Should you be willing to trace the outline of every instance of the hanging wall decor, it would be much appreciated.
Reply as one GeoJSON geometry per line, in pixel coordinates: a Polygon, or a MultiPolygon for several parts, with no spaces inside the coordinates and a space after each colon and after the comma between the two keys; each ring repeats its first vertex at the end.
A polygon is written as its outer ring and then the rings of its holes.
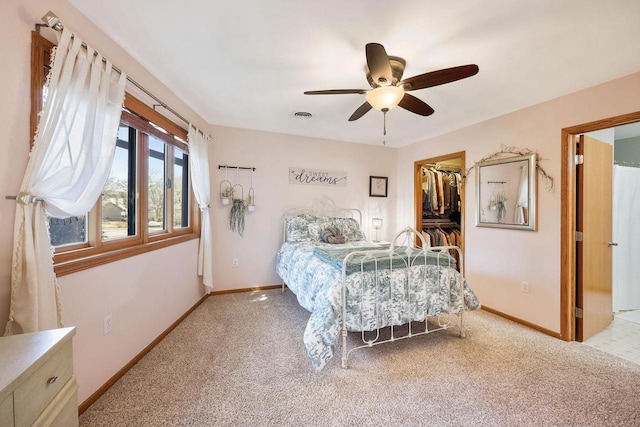
{"type": "Polygon", "coordinates": [[[548,192],[552,192],[554,189],[554,178],[547,174],[545,170],[541,167],[539,162],[543,160],[538,153],[527,148],[518,148],[501,144],[500,150],[487,155],[475,163],[464,171],[463,181],[475,170],[477,165],[483,163],[494,160],[514,157],[535,155],[536,166],[535,171],[542,177],[545,182],[545,187],[548,192]]]}
{"type": "Polygon", "coordinates": [[[254,211],[256,206],[255,203],[255,196],[253,186],[252,184],[253,170],[250,173],[250,186],[246,203],[247,210],[248,212],[252,212],[254,211]]]}
{"type": "Polygon", "coordinates": [[[223,205],[231,204],[231,208],[229,214],[229,227],[232,232],[236,232],[243,238],[245,227],[245,213],[255,211],[255,197],[252,182],[253,173],[256,168],[250,167],[244,167],[223,165],[219,165],[217,169],[225,169],[225,178],[220,184],[220,197],[223,205]],[[240,182],[240,171],[250,171],[250,187],[247,199],[244,199],[244,189],[240,182]],[[227,169],[235,169],[235,175],[233,185],[227,178],[227,169]]]}
{"type": "Polygon", "coordinates": [[[289,167],[289,183],[292,184],[317,185],[330,186],[336,186],[343,187],[347,186],[347,173],[343,171],[334,171],[320,170],[303,168],[289,167]]]}
{"type": "Polygon", "coordinates": [[[244,199],[243,188],[240,184],[236,184],[233,188],[236,189],[237,186],[240,191],[240,198],[234,198],[233,201],[229,216],[229,222],[230,230],[237,233],[241,236],[243,236],[245,227],[245,222],[244,218],[246,207],[244,199]]]}
{"type": "Polygon", "coordinates": [[[515,156],[476,163],[476,225],[482,227],[507,228],[536,231],[536,208],[537,204],[536,183],[536,154],[524,156],[515,156]]]}
{"type": "Polygon", "coordinates": [[[225,167],[224,175],[224,179],[220,183],[220,198],[222,205],[229,205],[231,200],[233,196],[233,187],[231,183],[227,178],[227,168],[225,167]]]}

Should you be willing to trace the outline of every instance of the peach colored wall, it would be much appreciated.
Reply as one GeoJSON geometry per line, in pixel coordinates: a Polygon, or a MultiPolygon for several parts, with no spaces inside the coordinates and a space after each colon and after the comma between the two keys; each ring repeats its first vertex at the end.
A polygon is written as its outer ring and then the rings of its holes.
{"type": "MultiPolygon", "coordinates": [[[[214,288],[220,290],[270,285],[281,282],[275,271],[275,256],[281,240],[281,217],[286,206],[298,206],[312,198],[324,195],[331,197],[340,205],[354,206],[363,210],[365,224],[370,224],[370,217],[379,216],[386,221],[380,237],[386,238],[396,221],[396,196],[393,190],[396,162],[396,149],[338,142],[205,125],[201,118],[65,0],[23,2],[18,0],[9,0],[2,7],[5,19],[0,27],[0,39],[7,66],[0,67],[0,84],[2,96],[0,115],[5,121],[1,131],[0,150],[11,155],[0,156],[0,192],[4,195],[17,193],[28,160],[29,118],[30,32],[47,10],[52,10],[68,26],[148,89],[212,135],[215,142],[211,145],[214,248],[214,288]],[[250,165],[258,168],[253,180],[259,209],[247,216],[245,238],[228,231],[228,209],[223,209],[216,198],[221,174],[215,166],[220,163],[250,165]],[[290,166],[346,171],[350,179],[346,188],[317,187],[288,184],[287,172],[290,166]],[[390,198],[368,198],[368,175],[389,176],[390,198]],[[239,259],[239,268],[230,267],[232,258],[239,259]]],[[[74,342],[74,362],[79,384],[79,402],[84,401],[201,297],[203,289],[195,273],[197,241],[187,243],[156,251],[59,278],[64,323],[78,327],[74,342]],[[108,313],[113,315],[113,331],[105,337],[102,333],[102,320],[108,313]]],[[[4,328],[8,316],[11,256],[15,202],[3,200],[0,204],[0,243],[0,328],[4,328]]]]}
{"type": "MultiPolygon", "coordinates": [[[[78,327],[74,341],[74,363],[79,385],[79,402],[84,401],[180,316],[198,301],[205,292],[196,274],[197,239],[189,242],[58,278],[65,325],[78,327]],[[103,317],[108,314],[113,315],[113,331],[104,337],[102,330],[103,317]]],[[[8,317],[13,226],[16,202],[3,199],[5,195],[17,194],[28,159],[30,96],[30,57],[31,31],[49,9],[57,14],[65,25],[74,30],[107,57],[167,103],[198,124],[204,122],[112,41],[64,0],[36,0],[27,2],[18,0],[2,0],[3,23],[0,27],[0,43],[2,47],[3,65],[0,69],[0,117],[4,118],[0,131],[0,223],[0,290],[0,327],[3,332],[8,317]]]]}
{"type": "Polygon", "coordinates": [[[484,305],[556,332],[560,332],[560,217],[561,129],[567,127],[640,110],[640,72],[629,76],[568,95],[399,149],[398,157],[398,225],[414,221],[413,202],[413,161],[466,150],[467,167],[487,155],[500,149],[501,144],[537,151],[544,160],[539,164],[555,179],[556,187],[553,192],[545,191],[544,182],[538,177],[538,232],[475,227],[475,173],[470,174],[466,192],[465,233],[465,258],[467,279],[477,292],[484,305]],[[521,281],[530,282],[530,293],[522,293],[521,281]]]}
{"type": "MultiPolygon", "coordinates": [[[[381,239],[390,239],[396,222],[396,194],[394,181],[396,173],[396,149],[378,146],[339,142],[226,127],[213,126],[210,130],[214,140],[210,153],[214,247],[214,290],[233,289],[278,284],[282,282],[275,272],[275,259],[282,240],[282,219],[285,209],[301,205],[315,198],[326,196],[332,199],[339,206],[359,208],[363,215],[363,227],[368,237],[373,238],[370,219],[377,216],[383,218],[383,228],[380,233],[381,239]],[[230,231],[228,224],[229,206],[222,206],[218,198],[220,180],[224,180],[224,171],[218,169],[217,165],[231,165],[257,168],[253,178],[257,209],[245,217],[246,227],[244,237],[230,231]],[[289,167],[300,167],[325,170],[347,171],[347,187],[334,187],[296,184],[289,184],[289,167]],[[389,177],[389,198],[369,197],[369,175],[389,177]],[[232,267],[232,259],[238,259],[238,267],[232,267]]],[[[239,182],[245,189],[245,198],[249,187],[249,175],[241,172],[239,182]]],[[[227,179],[234,182],[235,172],[228,170],[227,179]]]]}
{"type": "Polygon", "coordinates": [[[198,240],[193,240],[186,243],[147,253],[59,278],[63,308],[63,320],[65,325],[76,326],[78,332],[74,338],[74,369],[79,382],[79,402],[83,401],[130,361],[192,306],[204,293],[195,277],[198,240]],[[112,332],[103,336],[103,317],[112,314],[112,332]]]}
{"type": "MultiPolygon", "coordinates": [[[[560,128],[640,109],[640,98],[629,95],[640,93],[640,73],[400,149],[352,144],[239,129],[205,125],[203,120],[65,0],[5,0],[2,5],[3,23],[0,27],[0,41],[5,65],[0,68],[0,115],[3,119],[0,140],[0,204],[0,274],[0,326],[3,330],[8,315],[11,256],[15,202],[4,200],[3,196],[17,193],[28,159],[29,117],[30,31],[48,10],[56,12],[62,21],[161,99],[211,133],[215,140],[211,148],[214,246],[214,288],[218,290],[270,285],[281,282],[274,270],[276,252],[281,240],[281,217],[284,209],[326,194],[340,204],[363,209],[365,229],[371,237],[370,218],[378,215],[385,220],[380,237],[388,240],[395,229],[413,223],[413,161],[465,149],[470,163],[504,144],[535,149],[546,159],[541,165],[560,183],[560,128]],[[217,199],[217,186],[222,177],[218,163],[258,167],[253,179],[258,209],[246,216],[246,233],[243,239],[227,230],[228,208],[222,208],[217,199]],[[348,188],[336,188],[287,184],[289,166],[346,171],[349,177],[348,188]],[[368,175],[389,176],[389,199],[368,197],[368,175]],[[240,260],[237,269],[231,266],[233,258],[240,260]]],[[[73,345],[82,402],[196,301],[204,292],[194,272],[197,242],[193,241],[59,278],[65,323],[79,328],[73,345]],[[102,317],[113,314],[113,333],[102,336],[102,317]],[[174,263],[176,256],[187,262],[174,263]]],[[[558,332],[559,328],[559,267],[560,190],[550,193],[539,190],[539,232],[474,228],[475,191],[467,191],[466,219],[467,275],[484,304],[558,332]],[[530,295],[519,292],[522,279],[530,282],[530,295]]]]}

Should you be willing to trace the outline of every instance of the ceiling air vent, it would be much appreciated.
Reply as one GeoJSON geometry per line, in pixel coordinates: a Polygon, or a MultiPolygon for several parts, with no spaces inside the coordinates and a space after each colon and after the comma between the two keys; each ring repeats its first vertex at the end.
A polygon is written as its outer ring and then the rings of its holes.
{"type": "Polygon", "coordinates": [[[303,111],[294,113],[294,115],[296,118],[304,120],[312,118],[312,114],[308,112],[301,112],[303,111]]]}

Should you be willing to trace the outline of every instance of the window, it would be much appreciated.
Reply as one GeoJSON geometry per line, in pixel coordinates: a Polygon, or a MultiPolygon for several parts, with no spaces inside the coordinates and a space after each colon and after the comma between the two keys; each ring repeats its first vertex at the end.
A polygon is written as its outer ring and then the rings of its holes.
{"type": "MultiPolygon", "coordinates": [[[[199,226],[189,176],[189,163],[186,131],[131,95],[127,94],[119,128],[111,172],[101,196],[92,210],[82,217],[50,220],[50,230],[51,242],[55,249],[54,261],[56,274],[62,275],[199,237],[199,226]]],[[[32,43],[32,130],[35,135],[38,114],[42,107],[43,89],[48,69],[50,50],[53,44],[33,32],[32,43]]]]}

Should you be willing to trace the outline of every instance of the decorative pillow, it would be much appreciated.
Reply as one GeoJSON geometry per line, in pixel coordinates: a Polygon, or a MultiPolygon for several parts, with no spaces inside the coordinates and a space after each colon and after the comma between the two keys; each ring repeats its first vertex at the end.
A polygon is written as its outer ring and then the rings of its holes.
{"type": "Polygon", "coordinates": [[[317,238],[314,239],[311,234],[309,228],[309,219],[310,215],[304,214],[287,218],[287,241],[292,242],[304,242],[317,241],[317,238]]]}
{"type": "Polygon", "coordinates": [[[287,218],[287,242],[317,242],[321,240],[321,232],[329,225],[331,225],[327,217],[320,217],[308,214],[302,214],[287,218]]]}
{"type": "Polygon", "coordinates": [[[322,241],[322,233],[329,227],[333,227],[334,225],[332,219],[334,219],[327,216],[314,216],[313,221],[309,225],[309,233],[316,233],[313,235],[317,236],[316,242],[322,241]]]}
{"type": "Polygon", "coordinates": [[[360,226],[354,218],[336,218],[324,216],[316,216],[308,214],[302,214],[287,218],[287,242],[313,242],[322,241],[322,235],[325,230],[330,227],[334,227],[338,229],[339,234],[344,236],[346,242],[367,240],[360,228],[360,226]]]}
{"type": "Polygon", "coordinates": [[[343,244],[346,240],[344,235],[340,231],[337,227],[328,227],[322,232],[321,239],[324,243],[337,244],[343,244]]]}
{"type": "Polygon", "coordinates": [[[359,223],[353,218],[333,218],[333,225],[344,235],[347,242],[360,241],[366,240],[366,238],[360,227],[359,223]]]}

